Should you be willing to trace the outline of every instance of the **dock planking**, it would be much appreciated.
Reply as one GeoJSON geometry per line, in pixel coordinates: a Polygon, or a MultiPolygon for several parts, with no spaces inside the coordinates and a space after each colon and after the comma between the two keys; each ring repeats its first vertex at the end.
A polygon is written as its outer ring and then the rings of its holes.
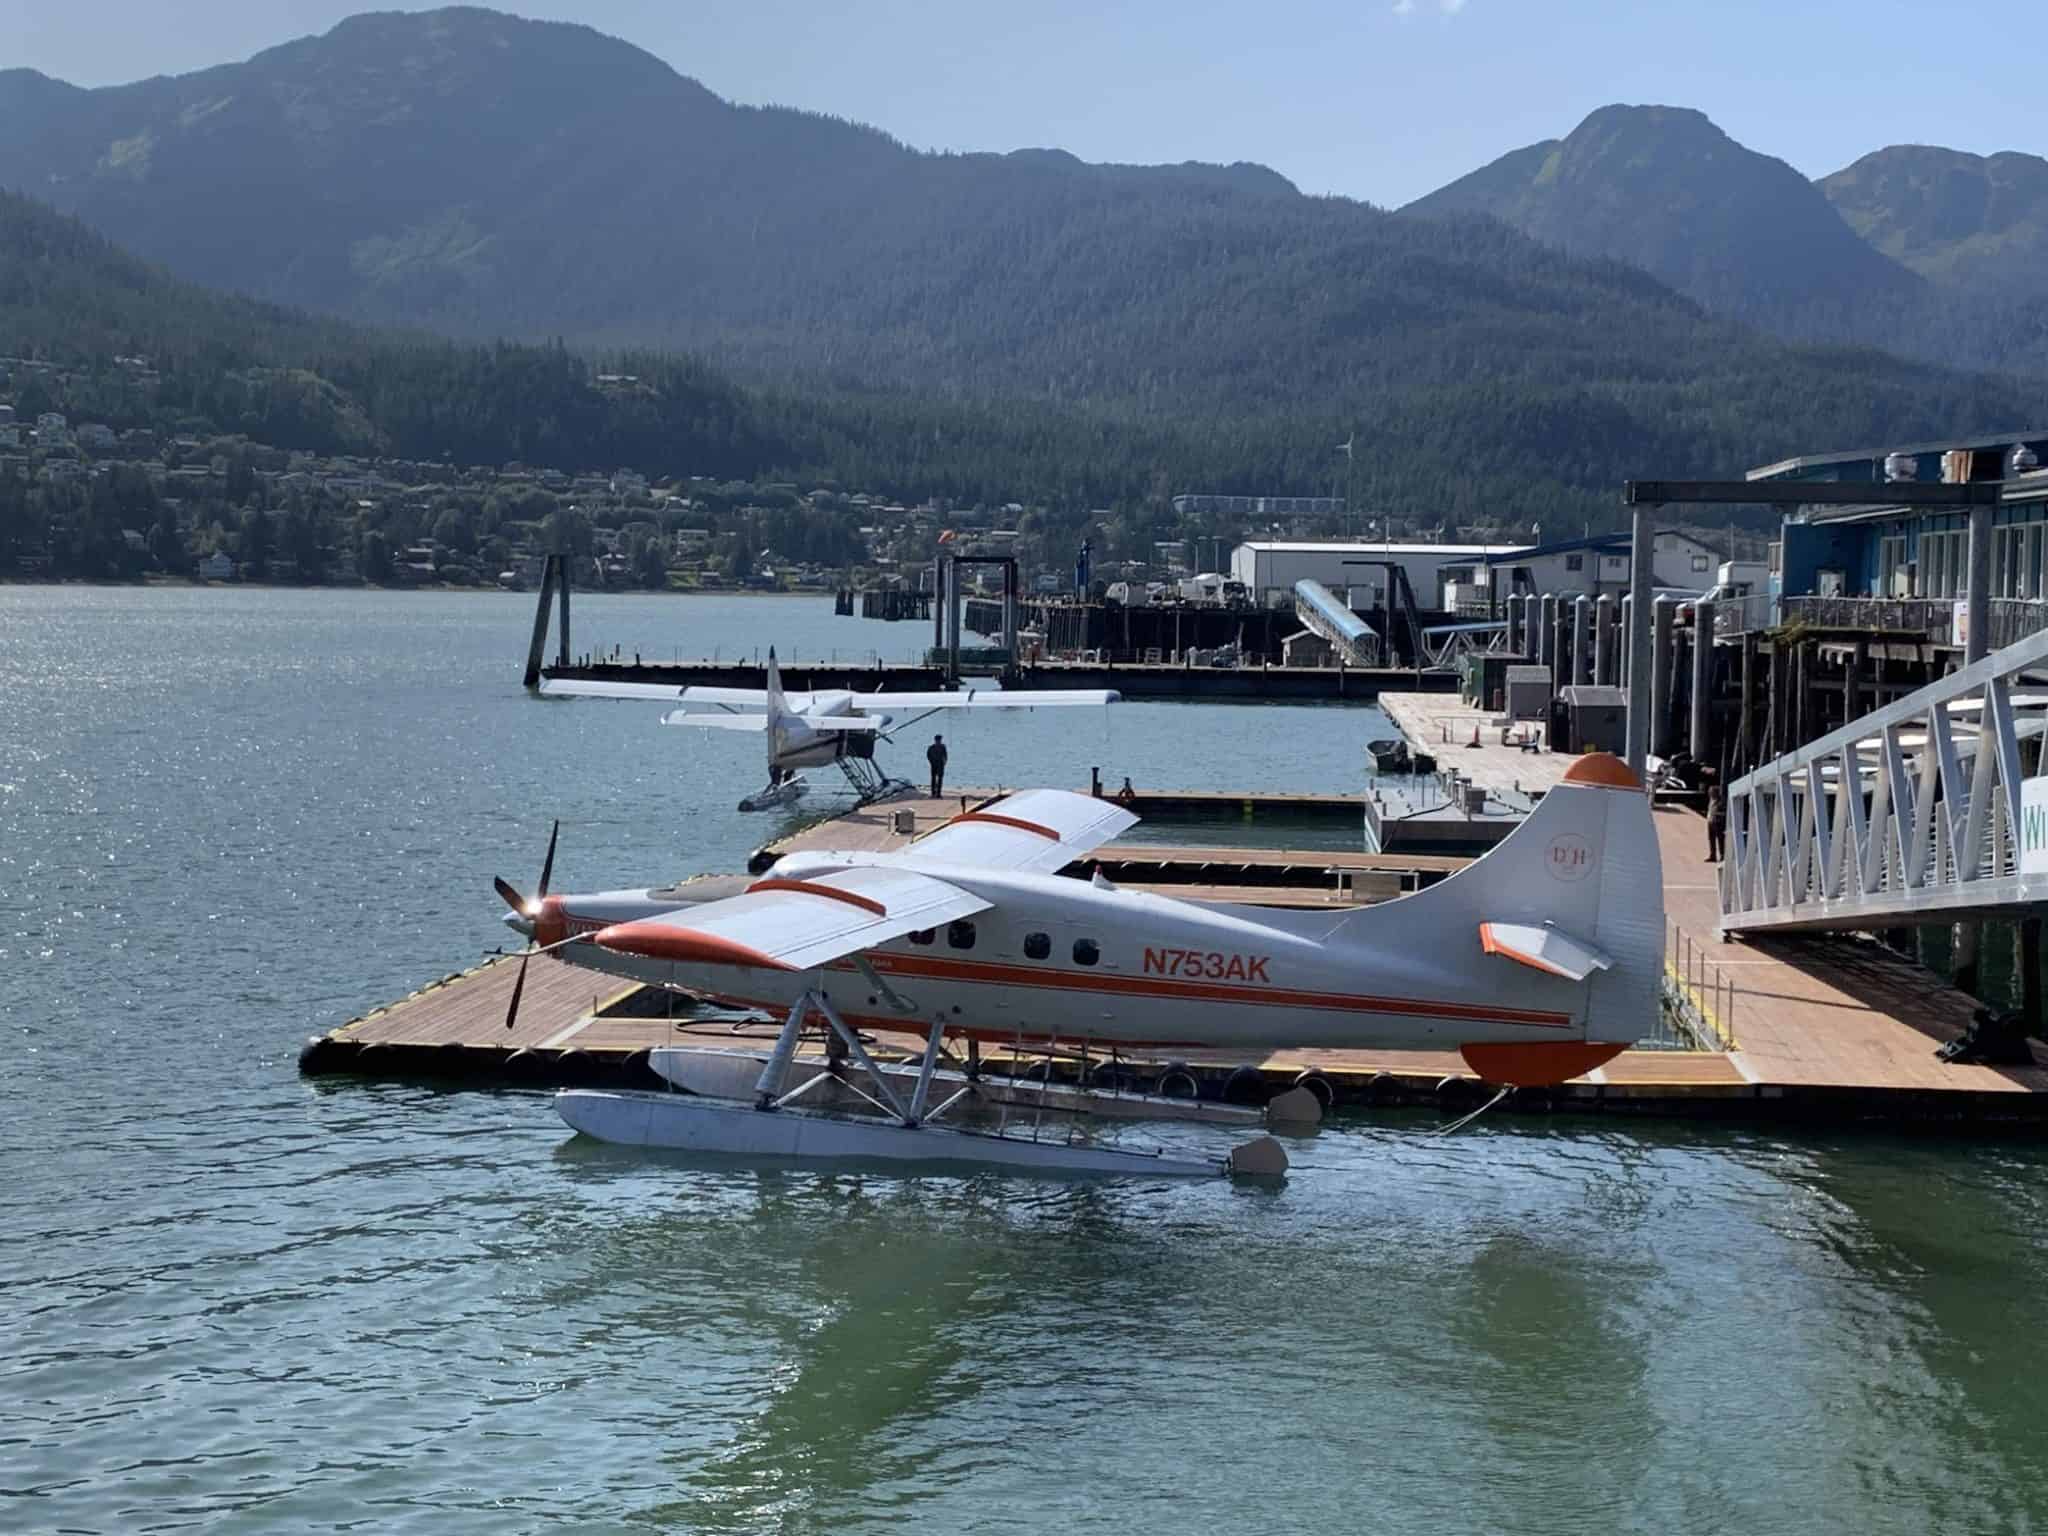
{"type": "MultiPolygon", "coordinates": [[[[1440,770],[1455,770],[1471,783],[1503,799],[1532,799],[1557,786],[1577,758],[1572,754],[1522,750],[1521,746],[1502,743],[1497,713],[1482,712],[1456,694],[1392,692],[1382,694],[1377,702],[1413,748],[1435,756],[1440,770]],[[1476,726],[1480,745],[1471,745],[1476,726]]],[[[1513,735],[1537,729],[1532,725],[1516,726],[1513,735]]]]}
{"type": "MultiPolygon", "coordinates": [[[[1968,1025],[1975,1002],[1874,942],[1850,939],[1719,942],[1713,866],[1704,863],[1704,822],[1694,811],[1662,806],[1656,812],[1669,925],[1726,978],[1734,1049],[1722,1052],[1631,1049],[1592,1074],[1557,1088],[1513,1095],[1506,1108],[1985,1126],[2008,1123],[2048,1128],[2048,1061],[2018,1068],[1944,1064],[1933,1051],[1968,1025]]],[[[509,955],[438,982],[309,1042],[300,1059],[303,1071],[492,1084],[604,1082],[656,1086],[644,1054],[657,1044],[768,1039],[767,1031],[543,956],[533,960],[515,1029],[502,1024],[517,966],[509,955]]],[[[1339,1103],[1469,1105],[1478,1085],[1456,1053],[1353,1050],[1172,1053],[1212,1093],[1241,1068],[1252,1067],[1271,1088],[1313,1075],[1339,1103]]],[[[1321,881],[1338,861],[1376,857],[1306,851],[1129,846],[1101,854],[1149,861],[1167,853],[1205,876],[1149,886],[1167,893],[1257,903],[1339,905],[1339,889],[1276,883],[1306,867],[1321,881]]],[[[920,834],[960,811],[959,796],[867,808],[791,834],[772,847],[901,847],[894,811],[908,809],[920,834]]],[[[916,1036],[883,1034],[882,1052],[913,1058],[922,1045],[916,1036]]],[[[1418,864],[1411,856],[1380,860],[1380,866],[1418,864]]],[[[1132,1060],[1141,1075],[1164,1064],[1132,1060]]]]}

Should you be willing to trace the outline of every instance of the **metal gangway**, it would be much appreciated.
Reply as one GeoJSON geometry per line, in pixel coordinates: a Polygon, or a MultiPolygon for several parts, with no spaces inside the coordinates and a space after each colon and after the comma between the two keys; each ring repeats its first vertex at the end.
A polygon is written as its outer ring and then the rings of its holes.
{"type": "Polygon", "coordinates": [[[1329,642],[1346,663],[1363,668],[1374,668],[1379,665],[1380,638],[1372,626],[1355,614],[1346,603],[1318,581],[1303,579],[1294,586],[1296,615],[1305,628],[1329,642]]]}
{"type": "Polygon", "coordinates": [[[1728,787],[1725,857],[1719,874],[1722,933],[1854,930],[1995,915],[2048,903],[2048,778],[2025,778],[2022,764],[2042,772],[2040,743],[2048,720],[2048,692],[2024,693],[2026,684],[2048,681],[2048,630],[2004,648],[1747,774],[1728,787]]]}

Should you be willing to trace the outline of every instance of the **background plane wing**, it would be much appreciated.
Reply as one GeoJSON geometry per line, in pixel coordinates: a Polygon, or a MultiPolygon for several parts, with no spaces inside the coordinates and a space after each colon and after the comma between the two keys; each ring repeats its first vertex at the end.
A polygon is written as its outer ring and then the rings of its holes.
{"type": "Polygon", "coordinates": [[[944,880],[904,868],[863,867],[800,878],[770,876],[755,882],[739,895],[605,928],[593,937],[602,948],[687,964],[720,964],[770,969],[808,970],[914,931],[936,927],[990,908],[991,903],[944,880]]]}
{"type": "Polygon", "coordinates": [[[861,711],[959,709],[1014,709],[1105,705],[1119,701],[1120,696],[1115,690],[1039,690],[963,689],[957,691],[883,692],[853,695],[852,707],[861,711]]]}
{"type": "Polygon", "coordinates": [[[593,697],[674,702],[681,700],[687,691],[675,685],[622,682],[591,681],[571,679],[547,679],[540,684],[539,692],[545,697],[593,697]]]}
{"type": "Polygon", "coordinates": [[[1046,872],[1055,871],[1090,852],[1137,823],[1140,817],[1109,800],[1062,790],[1034,789],[1011,794],[998,802],[958,816],[903,850],[904,856],[944,863],[1046,872]]]}

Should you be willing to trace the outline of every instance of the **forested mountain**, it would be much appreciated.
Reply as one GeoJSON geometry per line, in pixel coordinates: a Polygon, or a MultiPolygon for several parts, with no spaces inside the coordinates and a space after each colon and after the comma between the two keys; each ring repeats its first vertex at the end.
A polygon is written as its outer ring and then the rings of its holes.
{"type": "Polygon", "coordinates": [[[1894,146],[1872,153],[1817,183],[1851,227],[1879,251],[1941,286],[1962,291],[2032,294],[2048,293],[2048,158],[2012,152],[1981,156],[1931,146],[1894,146]]]}
{"type": "Polygon", "coordinates": [[[1558,249],[1625,262],[1652,273],[1711,309],[1790,339],[1863,343],[1953,366],[2048,375],[2048,164],[2023,154],[1978,158],[1945,150],[1885,149],[1818,183],[1809,183],[1788,165],[1740,146],[1698,112],[1679,108],[1609,106],[1593,113],[1568,137],[1523,147],[1407,206],[1404,215],[1486,214],[1558,249]]]}
{"type": "Polygon", "coordinates": [[[88,92],[22,70],[0,74],[0,182],[31,189],[186,277],[352,318],[489,339],[472,347],[361,330],[199,292],[105,248],[76,278],[50,267],[0,320],[50,347],[162,356],[168,402],[273,441],[372,441],[409,457],[829,476],[898,495],[1161,506],[1171,490],[1330,491],[1334,443],[1358,431],[1358,498],[1418,523],[1608,518],[1626,476],[1725,473],[1798,451],[1981,431],[2039,416],[2031,390],[1868,352],[1789,348],[1713,314],[1628,264],[1577,259],[1484,217],[1406,218],[1338,198],[1308,198],[1260,166],[1093,167],[1062,153],[921,155],[870,129],[789,110],[735,108],[645,53],[584,28],[455,10],[363,16],[237,65],[88,92]],[[598,389],[589,357],[630,349],[644,392],[598,389]],[[117,296],[99,319],[89,289],[101,281],[117,296]]]}
{"type": "Polygon", "coordinates": [[[1712,309],[1783,332],[1840,335],[1845,317],[1879,304],[1889,308],[1916,295],[1922,280],[1860,239],[1817,187],[1784,162],[1745,149],[1698,112],[1669,106],[1614,106],[1595,111],[1565,138],[1520,149],[1408,206],[1408,213],[1487,213],[1550,245],[1585,256],[1611,257],[1642,268],[1712,309]]]}

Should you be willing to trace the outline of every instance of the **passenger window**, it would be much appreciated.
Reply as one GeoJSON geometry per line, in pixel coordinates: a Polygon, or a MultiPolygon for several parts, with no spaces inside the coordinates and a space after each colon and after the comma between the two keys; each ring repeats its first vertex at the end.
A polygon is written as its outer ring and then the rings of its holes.
{"type": "Polygon", "coordinates": [[[976,931],[973,922],[962,919],[950,923],[947,932],[947,942],[949,947],[961,950],[973,949],[976,938],[976,931]]]}
{"type": "Polygon", "coordinates": [[[934,930],[929,929],[911,931],[907,936],[911,943],[921,945],[929,945],[933,943],[935,935],[934,930]]]}
{"type": "Polygon", "coordinates": [[[1083,938],[1075,941],[1072,952],[1074,963],[1083,966],[1094,966],[1099,962],[1100,952],[1097,942],[1091,939],[1083,938]]]}
{"type": "Polygon", "coordinates": [[[1050,936],[1043,932],[1033,932],[1026,935],[1023,944],[1023,951],[1026,958],[1033,960],[1046,960],[1049,956],[1051,947],[1050,936]]]}

